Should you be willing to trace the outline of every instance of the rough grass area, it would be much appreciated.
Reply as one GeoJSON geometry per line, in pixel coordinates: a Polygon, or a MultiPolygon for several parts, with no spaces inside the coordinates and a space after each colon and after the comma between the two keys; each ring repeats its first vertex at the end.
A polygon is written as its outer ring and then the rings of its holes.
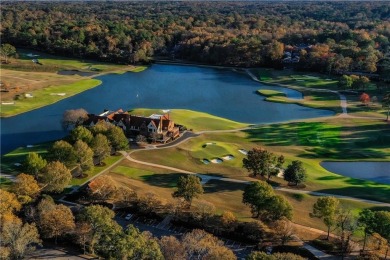
{"type": "Polygon", "coordinates": [[[57,102],[61,100],[79,93],[97,86],[101,84],[101,81],[96,79],[85,79],[69,84],[63,85],[59,85],[51,86],[46,88],[40,89],[30,92],[33,97],[31,98],[25,98],[18,100],[16,100],[14,105],[2,105],[0,115],[3,117],[7,117],[12,116],[35,109],[57,102]],[[55,95],[58,93],[65,93],[64,96],[55,95]]]}
{"type": "MultiPolygon", "coordinates": [[[[140,195],[150,192],[155,193],[163,201],[168,203],[173,201],[171,194],[175,190],[176,182],[172,180],[181,173],[170,173],[165,170],[141,165],[136,165],[127,161],[123,161],[120,165],[114,168],[108,175],[114,179],[118,185],[122,185],[133,189],[140,195]],[[173,177],[168,176],[173,174],[173,177]]],[[[228,182],[216,180],[211,180],[204,185],[204,193],[199,199],[195,199],[193,203],[195,204],[200,200],[204,200],[213,203],[216,207],[217,213],[220,214],[228,210],[233,212],[237,216],[240,221],[250,221],[252,216],[249,207],[242,203],[242,194],[246,184],[228,182]]],[[[294,213],[293,221],[298,224],[320,229],[325,231],[326,228],[320,219],[314,218],[310,218],[309,214],[312,210],[312,206],[316,201],[318,197],[304,194],[291,193],[280,191],[276,191],[276,193],[286,197],[292,206],[294,213]]],[[[341,199],[341,203],[346,209],[351,209],[354,214],[358,214],[361,209],[368,208],[375,210],[390,210],[387,208],[376,208],[369,204],[346,200],[341,199]]]]}
{"type": "MultiPolygon", "coordinates": [[[[170,118],[177,124],[183,125],[187,127],[187,129],[192,129],[193,131],[216,130],[226,130],[242,128],[248,126],[247,124],[237,122],[223,118],[219,117],[206,113],[189,110],[181,109],[171,109],[170,112],[170,118]]],[[[137,115],[148,116],[152,114],[163,114],[162,109],[154,109],[139,108],[129,111],[133,114],[137,115]]]]}

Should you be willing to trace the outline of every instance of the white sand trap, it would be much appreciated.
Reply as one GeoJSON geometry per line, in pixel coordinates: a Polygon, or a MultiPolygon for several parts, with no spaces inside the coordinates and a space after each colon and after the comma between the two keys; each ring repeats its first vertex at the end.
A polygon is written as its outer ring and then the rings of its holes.
{"type": "Polygon", "coordinates": [[[211,162],[207,159],[203,159],[202,162],[207,165],[208,164],[211,162]]]}
{"type": "Polygon", "coordinates": [[[211,163],[218,164],[223,162],[223,160],[219,158],[214,158],[216,159],[212,159],[211,162],[211,163]]]}
{"type": "Polygon", "coordinates": [[[299,82],[304,82],[306,80],[296,80],[299,82]]]}
{"type": "Polygon", "coordinates": [[[239,149],[239,152],[245,155],[249,154],[248,153],[248,151],[244,149],[239,149]]]}
{"type": "Polygon", "coordinates": [[[32,145],[27,145],[26,147],[28,148],[32,148],[34,146],[32,145]]]}
{"type": "Polygon", "coordinates": [[[332,79],[328,79],[330,78],[324,80],[328,81],[332,81],[332,79]]]}
{"type": "Polygon", "coordinates": [[[226,161],[228,160],[231,160],[235,158],[233,155],[228,155],[221,158],[226,161]]]}
{"type": "Polygon", "coordinates": [[[205,144],[207,145],[215,145],[217,143],[209,142],[207,143],[205,144]]]}
{"type": "Polygon", "coordinates": [[[51,93],[50,95],[64,96],[67,94],[65,93],[51,93]]]}
{"type": "Polygon", "coordinates": [[[13,105],[16,103],[14,102],[3,102],[0,104],[5,105],[13,105]]]}
{"type": "Polygon", "coordinates": [[[21,163],[14,163],[14,165],[18,167],[22,165],[21,163]]]}

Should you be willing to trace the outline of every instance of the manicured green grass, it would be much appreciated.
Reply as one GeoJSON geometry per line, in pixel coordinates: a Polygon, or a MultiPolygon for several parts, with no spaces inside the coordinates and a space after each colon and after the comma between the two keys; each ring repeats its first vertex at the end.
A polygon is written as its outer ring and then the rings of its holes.
{"type": "MultiPolygon", "coordinates": [[[[338,175],[330,172],[321,167],[320,163],[324,160],[339,160],[360,161],[364,160],[371,161],[388,161],[390,157],[390,133],[385,122],[360,119],[346,119],[340,120],[335,118],[320,122],[311,121],[305,122],[267,125],[257,128],[234,133],[208,133],[192,139],[176,147],[163,150],[152,150],[136,152],[132,156],[138,159],[162,164],[190,171],[239,179],[248,180],[248,173],[242,166],[243,155],[237,151],[242,148],[247,150],[260,146],[278,155],[283,154],[286,159],[286,165],[293,160],[301,160],[308,173],[307,190],[320,191],[326,193],[345,195],[381,201],[390,202],[390,185],[378,184],[373,182],[355,179],[338,175]],[[235,159],[218,164],[204,164],[199,160],[208,156],[215,156],[216,153],[209,154],[202,146],[208,142],[215,142],[218,146],[217,153],[226,151],[235,156],[235,159]]],[[[285,187],[286,183],[282,179],[274,178],[273,180],[285,187]]]]}
{"type": "Polygon", "coordinates": [[[52,55],[45,53],[33,50],[17,49],[19,55],[19,59],[13,59],[9,65],[10,66],[6,65],[11,69],[21,70],[36,71],[47,71],[70,70],[74,69],[79,70],[90,71],[103,72],[107,72],[116,70],[121,69],[126,69],[126,65],[120,65],[94,61],[90,60],[83,60],[65,57],[56,55],[52,55]],[[37,57],[33,57],[39,60],[42,65],[35,64],[31,61],[33,58],[28,56],[26,56],[31,53],[35,55],[40,55],[37,57]]]}
{"type": "Polygon", "coordinates": [[[33,152],[37,153],[44,157],[47,152],[47,149],[52,146],[53,142],[46,142],[48,143],[36,144],[38,145],[33,145],[33,147],[20,147],[2,156],[1,157],[1,171],[5,173],[12,174],[18,174],[21,170],[19,165],[19,167],[15,166],[15,163],[23,163],[28,153],[33,152]]]}
{"type": "Polygon", "coordinates": [[[155,186],[168,188],[172,188],[176,187],[179,177],[187,174],[175,173],[158,173],[154,171],[144,170],[142,169],[125,166],[120,165],[111,170],[111,172],[124,175],[129,178],[142,181],[150,185],[155,186]]]}
{"type": "Polygon", "coordinates": [[[101,172],[104,171],[112,165],[124,157],[121,155],[113,155],[115,156],[110,156],[103,161],[104,162],[104,166],[95,166],[91,174],[90,172],[86,177],[82,178],[73,178],[71,181],[70,185],[75,186],[79,186],[88,181],[88,180],[96,175],[101,172]]]}
{"type": "Polygon", "coordinates": [[[0,189],[5,189],[9,188],[12,184],[12,181],[7,178],[3,177],[0,176],[0,189]]]}
{"type": "Polygon", "coordinates": [[[79,93],[97,86],[101,84],[101,81],[96,79],[84,79],[74,83],[65,85],[57,85],[33,91],[31,93],[33,97],[31,98],[26,98],[19,100],[15,101],[15,105],[1,105],[1,117],[7,117],[12,116],[35,109],[57,102],[61,100],[79,93]],[[58,93],[65,93],[65,96],[61,96],[55,95],[58,93]]]}
{"type": "MultiPolygon", "coordinates": [[[[247,124],[237,122],[219,117],[206,113],[189,110],[181,109],[172,109],[170,112],[170,118],[177,124],[183,125],[187,127],[187,129],[192,129],[193,131],[216,130],[225,130],[242,128],[248,126],[247,124]]],[[[129,111],[133,114],[138,115],[148,116],[152,114],[163,114],[162,109],[153,109],[140,108],[129,111]]]]}

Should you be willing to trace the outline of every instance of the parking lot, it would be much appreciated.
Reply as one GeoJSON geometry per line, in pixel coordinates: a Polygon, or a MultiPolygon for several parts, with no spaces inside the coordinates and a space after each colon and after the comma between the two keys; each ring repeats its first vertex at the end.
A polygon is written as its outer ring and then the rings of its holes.
{"type": "MultiPolygon", "coordinates": [[[[124,212],[118,212],[115,217],[115,219],[121,226],[125,227],[130,224],[134,225],[136,227],[141,231],[147,231],[151,232],[154,236],[160,238],[163,236],[174,236],[180,238],[184,234],[192,230],[181,226],[177,226],[170,223],[169,218],[163,220],[151,219],[147,219],[139,217],[139,216],[124,212]]],[[[249,245],[228,239],[217,237],[224,242],[225,246],[232,250],[236,255],[240,259],[244,258],[254,250],[255,245],[249,245]]]]}

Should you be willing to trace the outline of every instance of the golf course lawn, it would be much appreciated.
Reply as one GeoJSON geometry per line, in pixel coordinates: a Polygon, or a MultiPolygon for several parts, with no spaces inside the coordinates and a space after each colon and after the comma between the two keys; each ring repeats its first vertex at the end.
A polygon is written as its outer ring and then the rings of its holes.
{"type": "MultiPolygon", "coordinates": [[[[323,122],[308,121],[304,122],[267,125],[258,128],[231,133],[208,133],[189,140],[176,147],[159,150],[140,151],[132,154],[135,159],[151,162],[158,162],[163,165],[170,166],[189,171],[245,180],[253,180],[242,166],[243,154],[237,150],[242,149],[249,150],[255,147],[263,147],[277,155],[282,154],[286,157],[285,166],[293,160],[299,160],[303,162],[308,174],[308,178],[305,189],[310,190],[357,197],[381,201],[390,202],[390,186],[346,177],[329,172],[319,165],[323,160],[370,161],[388,161],[390,157],[390,133],[387,126],[384,122],[361,119],[329,119],[323,122]],[[227,154],[233,155],[235,159],[217,164],[204,164],[201,160],[205,158],[220,156],[227,154]],[[207,143],[215,143],[217,148],[210,150],[203,146],[207,143]]],[[[284,181],[278,178],[272,179],[283,186],[287,185],[284,181]]]]}
{"type": "MultiPolygon", "coordinates": [[[[173,202],[172,194],[175,189],[178,177],[184,175],[180,173],[173,173],[163,169],[149,167],[132,163],[124,160],[117,166],[112,169],[108,175],[115,181],[118,186],[125,186],[131,188],[141,196],[149,192],[157,194],[161,198],[164,203],[168,203],[173,202]]],[[[211,180],[203,185],[204,193],[199,198],[194,200],[193,205],[196,206],[197,202],[203,200],[212,203],[216,208],[216,213],[221,214],[225,211],[232,211],[240,221],[248,221],[252,220],[250,208],[242,203],[242,195],[245,188],[245,184],[227,182],[216,180],[211,180]]],[[[318,197],[304,194],[292,193],[280,191],[276,191],[277,194],[285,196],[292,206],[294,214],[293,219],[295,223],[323,230],[327,229],[320,219],[310,217],[309,214],[312,210],[313,205],[316,201],[318,197]]],[[[341,199],[340,202],[344,208],[352,210],[352,213],[356,215],[364,208],[370,208],[374,209],[372,205],[364,203],[341,199]]],[[[380,208],[384,210],[389,210],[386,208],[380,208]]]]}
{"type": "Polygon", "coordinates": [[[25,98],[18,100],[14,101],[14,105],[2,105],[1,110],[1,117],[7,117],[12,116],[35,109],[54,103],[79,93],[97,86],[101,84],[101,81],[96,79],[84,79],[70,84],[62,85],[55,85],[29,92],[33,96],[30,98],[25,98]],[[59,93],[63,93],[66,95],[56,95],[59,93]]]}
{"type": "MultiPolygon", "coordinates": [[[[191,129],[196,132],[198,131],[213,130],[229,130],[234,129],[243,128],[248,126],[248,124],[241,123],[219,117],[206,113],[189,110],[181,109],[173,109],[169,112],[171,117],[177,124],[184,125],[187,129],[191,129]]],[[[131,114],[146,116],[149,116],[153,114],[163,114],[163,111],[160,109],[154,109],[138,108],[130,111],[131,114]]]]}
{"type": "Polygon", "coordinates": [[[80,60],[51,55],[40,52],[18,49],[19,59],[11,59],[9,64],[3,64],[1,70],[2,82],[6,88],[1,97],[1,117],[7,117],[12,116],[45,106],[100,85],[102,81],[91,78],[93,77],[108,73],[116,73],[121,74],[129,71],[134,72],[139,72],[145,70],[148,66],[127,66],[100,62],[80,60]],[[85,77],[77,75],[60,75],[56,73],[64,70],[74,70],[82,72],[92,73],[92,75],[85,77]],[[39,64],[33,63],[32,58],[39,60],[39,64]],[[30,58],[29,54],[38,55],[30,58]],[[25,97],[26,93],[31,97],[25,97]]]}
{"type": "MultiPolygon", "coordinates": [[[[276,70],[261,68],[255,68],[250,70],[262,83],[272,85],[278,85],[294,89],[299,91],[303,94],[304,98],[303,100],[296,100],[290,99],[277,95],[268,96],[266,91],[263,95],[267,96],[266,100],[271,102],[290,103],[316,108],[327,109],[340,113],[341,112],[339,96],[335,93],[313,91],[316,89],[326,89],[336,91],[343,91],[338,86],[338,81],[339,77],[329,76],[317,73],[308,73],[296,72],[292,70],[276,70]]],[[[380,103],[383,93],[380,89],[380,86],[387,83],[372,82],[363,90],[370,96],[372,100],[369,106],[363,106],[359,99],[359,94],[345,96],[347,97],[348,103],[348,113],[358,116],[364,116],[381,117],[385,118],[386,111],[382,107],[380,103]]]]}

